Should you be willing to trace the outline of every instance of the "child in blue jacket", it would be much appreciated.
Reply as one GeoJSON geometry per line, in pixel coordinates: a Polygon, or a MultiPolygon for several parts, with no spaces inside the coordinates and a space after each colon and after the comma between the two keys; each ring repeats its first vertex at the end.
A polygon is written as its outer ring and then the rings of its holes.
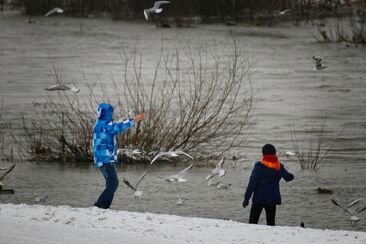
{"type": "Polygon", "coordinates": [[[276,205],[281,205],[281,199],[279,182],[283,177],[285,181],[290,181],[294,179],[294,175],[288,172],[278,160],[275,147],[270,144],[265,144],[262,149],[263,159],[256,163],[250,177],[248,185],[244,197],[243,205],[244,209],[249,204],[249,200],[253,193],[252,204],[250,214],[249,223],[253,224],[257,224],[261,213],[264,207],[266,214],[267,225],[275,226],[276,205]]]}
{"type": "Polygon", "coordinates": [[[144,114],[139,114],[133,119],[126,119],[125,121],[113,123],[113,109],[112,105],[105,103],[101,103],[98,108],[98,118],[93,129],[93,150],[95,166],[99,169],[106,181],[106,187],[93,206],[106,209],[110,207],[119,183],[115,167],[114,165],[117,161],[116,147],[117,141],[117,136],[132,126],[137,122],[143,119],[144,114]]]}

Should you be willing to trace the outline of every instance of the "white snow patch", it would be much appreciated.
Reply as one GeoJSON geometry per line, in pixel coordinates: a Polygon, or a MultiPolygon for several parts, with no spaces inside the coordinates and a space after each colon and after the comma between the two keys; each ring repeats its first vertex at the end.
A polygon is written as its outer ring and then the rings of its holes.
{"type": "Polygon", "coordinates": [[[251,225],[238,222],[213,219],[183,217],[169,215],[108,210],[99,209],[95,207],[85,208],[74,208],[67,206],[59,206],[0,204],[0,243],[18,244],[23,243],[51,244],[56,243],[76,243],[80,244],[113,243],[145,243],[149,244],[154,243],[168,244],[183,243],[207,243],[211,244],[220,243],[272,243],[290,244],[329,243],[366,244],[366,233],[353,231],[341,231],[312,229],[297,227],[286,227],[282,226],[270,227],[262,225],[251,225]]]}

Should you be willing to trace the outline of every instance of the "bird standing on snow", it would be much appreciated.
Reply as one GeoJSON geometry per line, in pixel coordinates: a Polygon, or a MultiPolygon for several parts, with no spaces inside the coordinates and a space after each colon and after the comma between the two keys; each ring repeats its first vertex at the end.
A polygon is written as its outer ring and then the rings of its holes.
{"type": "Polygon", "coordinates": [[[169,1],[157,1],[155,2],[153,7],[148,9],[144,9],[144,15],[147,21],[148,19],[148,17],[150,13],[161,13],[163,9],[161,8],[160,7],[161,4],[166,4],[171,2],[169,1]]]}

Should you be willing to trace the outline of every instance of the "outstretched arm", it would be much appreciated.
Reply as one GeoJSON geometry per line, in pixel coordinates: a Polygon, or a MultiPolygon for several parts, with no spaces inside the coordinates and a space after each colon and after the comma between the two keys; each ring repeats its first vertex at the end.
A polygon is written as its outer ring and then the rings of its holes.
{"type": "Polygon", "coordinates": [[[294,179],[294,175],[290,173],[285,169],[283,165],[281,165],[280,172],[281,170],[281,175],[284,179],[284,180],[288,182],[288,181],[292,181],[294,179]]]}
{"type": "Polygon", "coordinates": [[[134,119],[130,119],[122,122],[112,123],[109,124],[106,131],[110,134],[120,134],[131,127],[135,125],[135,123],[140,121],[144,118],[144,114],[138,114],[140,115],[136,115],[134,119]]]}

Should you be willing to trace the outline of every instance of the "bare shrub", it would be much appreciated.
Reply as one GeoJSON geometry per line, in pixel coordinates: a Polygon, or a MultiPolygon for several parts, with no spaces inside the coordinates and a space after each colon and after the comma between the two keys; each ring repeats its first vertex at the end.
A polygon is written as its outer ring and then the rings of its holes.
{"type": "Polygon", "coordinates": [[[11,142],[11,133],[12,125],[11,120],[7,118],[6,113],[7,115],[4,105],[4,97],[1,97],[0,106],[0,159],[6,161],[14,161],[15,157],[14,154],[13,145],[11,142]]]}
{"type": "Polygon", "coordinates": [[[299,141],[296,135],[294,122],[292,125],[291,130],[291,137],[294,149],[298,162],[302,169],[311,169],[315,170],[319,168],[319,164],[325,159],[337,140],[343,132],[344,128],[334,137],[328,136],[326,134],[326,116],[322,118],[320,123],[319,128],[315,128],[311,129],[310,134],[310,138],[307,140],[308,144],[308,148],[302,147],[304,146],[299,146],[299,141]],[[329,144],[327,149],[326,147],[325,143],[329,144]]]}
{"type": "Polygon", "coordinates": [[[34,103],[34,111],[24,117],[23,127],[25,134],[23,145],[27,150],[25,154],[30,155],[31,159],[42,160],[88,161],[92,160],[92,128],[96,118],[96,110],[99,102],[109,102],[115,106],[115,118],[119,118],[132,109],[137,113],[145,112],[145,119],[132,129],[121,135],[119,146],[125,148],[137,148],[142,150],[147,160],[158,151],[178,148],[207,155],[213,153],[217,155],[222,153],[238,143],[242,142],[252,105],[252,91],[249,78],[249,67],[248,58],[237,41],[233,37],[232,47],[221,53],[215,49],[213,43],[202,45],[196,50],[190,44],[186,44],[184,48],[178,47],[172,52],[167,52],[162,48],[160,53],[156,60],[154,72],[144,72],[143,56],[136,51],[131,55],[125,53],[121,54],[122,72],[112,80],[113,87],[98,87],[87,82],[88,89],[86,98],[78,94],[71,95],[65,92],[60,93],[55,96],[49,96],[45,103],[34,103]]]}
{"type": "Polygon", "coordinates": [[[318,33],[313,36],[318,42],[322,43],[331,42],[335,42],[342,43],[348,46],[350,45],[359,46],[366,46],[366,28],[365,24],[366,8],[365,4],[357,7],[355,6],[351,6],[347,8],[340,9],[336,9],[334,14],[337,18],[331,22],[330,26],[327,27],[323,26],[317,26],[318,33]]]}

